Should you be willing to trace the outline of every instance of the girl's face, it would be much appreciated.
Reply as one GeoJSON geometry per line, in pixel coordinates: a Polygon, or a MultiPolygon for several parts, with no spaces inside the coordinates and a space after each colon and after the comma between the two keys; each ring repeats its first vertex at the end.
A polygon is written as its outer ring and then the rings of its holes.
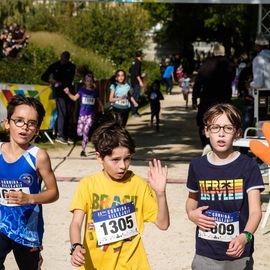
{"type": "Polygon", "coordinates": [[[116,75],[116,81],[119,83],[123,83],[125,80],[125,75],[123,71],[119,71],[116,75]]]}
{"type": "Polygon", "coordinates": [[[84,82],[85,82],[85,86],[88,88],[91,88],[93,80],[92,82],[92,79],[88,78],[86,78],[84,82]]]}
{"type": "Polygon", "coordinates": [[[205,127],[205,133],[206,137],[210,139],[210,142],[214,153],[224,154],[225,155],[229,154],[234,151],[233,150],[233,140],[238,137],[240,136],[241,131],[240,129],[236,130],[236,129],[229,120],[226,114],[222,113],[224,114],[219,115],[213,119],[212,123],[205,127]]]}
{"type": "Polygon", "coordinates": [[[32,107],[27,105],[20,105],[15,108],[14,112],[11,117],[11,119],[5,123],[5,127],[10,133],[10,141],[15,143],[21,146],[28,145],[29,143],[37,133],[38,131],[38,114],[36,110],[32,107]]]}

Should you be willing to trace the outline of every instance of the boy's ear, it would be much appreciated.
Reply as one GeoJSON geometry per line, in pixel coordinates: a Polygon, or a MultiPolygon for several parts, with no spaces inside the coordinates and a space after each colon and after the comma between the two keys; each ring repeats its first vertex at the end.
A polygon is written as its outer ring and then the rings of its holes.
{"type": "Polygon", "coordinates": [[[10,124],[8,120],[9,119],[4,119],[3,122],[4,122],[4,126],[6,130],[9,130],[10,126],[10,124]]]}
{"type": "Polygon", "coordinates": [[[237,131],[236,129],[235,137],[234,135],[235,139],[236,139],[240,138],[242,133],[242,129],[240,127],[237,131]]]}
{"type": "Polygon", "coordinates": [[[208,138],[211,137],[209,135],[209,131],[207,126],[205,126],[204,129],[205,136],[208,138]]]}
{"type": "Polygon", "coordinates": [[[96,151],[96,157],[97,161],[101,164],[103,164],[103,159],[98,151],[97,153],[96,151]]]}

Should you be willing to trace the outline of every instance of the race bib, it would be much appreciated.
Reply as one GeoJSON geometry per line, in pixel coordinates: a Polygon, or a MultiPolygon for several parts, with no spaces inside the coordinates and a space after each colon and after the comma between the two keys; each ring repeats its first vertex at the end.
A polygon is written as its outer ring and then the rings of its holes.
{"type": "Polygon", "coordinates": [[[82,104],[85,105],[94,105],[95,103],[95,98],[94,98],[90,96],[83,96],[82,99],[82,104]]]}
{"type": "Polygon", "coordinates": [[[122,99],[124,100],[118,100],[114,103],[121,106],[129,106],[129,101],[126,99],[122,99]]]}
{"type": "Polygon", "coordinates": [[[199,228],[198,237],[209,240],[213,240],[217,241],[228,242],[232,241],[235,237],[239,235],[239,212],[230,213],[226,213],[212,210],[208,210],[203,214],[205,215],[214,218],[216,223],[216,227],[207,232],[200,229],[199,228]]]}
{"type": "Polygon", "coordinates": [[[22,191],[23,193],[30,194],[30,190],[29,187],[10,187],[12,188],[2,187],[0,185],[0,203],[1,205],[10,206],[20,206],[17,204],[12,204],[8,203],[6,199],[5,200],[6,193],[8,193],[14,191],[22,191]]]}
{"type": "Polygon", "coordinates": [[[136,217],[135,214],[135,207],[133,202],[130,202],[116,207],[95,211],[91,214],[94,222],[94,225],[98,242],[98,245],[102,245],[111,243],[123,240],[129,238],[138,234],[136,217]]]}

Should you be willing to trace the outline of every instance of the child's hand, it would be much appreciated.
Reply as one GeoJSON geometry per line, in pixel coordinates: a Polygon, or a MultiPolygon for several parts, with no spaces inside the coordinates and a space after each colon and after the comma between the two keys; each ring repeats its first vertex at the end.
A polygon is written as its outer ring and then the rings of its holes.
{"type": "Polygon", "coordinates": [[[138,106],[139,106],[137,102],[135,100],[133,104],[136,109],[138,106]]]}
{"type": "Polygon", "coordinates": [[[23,191],[14,191],[7,193],[5,196],[5,198],[9,205],[10,204],[15,204],[20,205],[31,204],[30,195],[22,192],[23,191]]]}
{"type": "Polygon", "coordinates": [[[203,207],[199,207],[194,210],[190,211],[188,214],[189,219],[198,226],[201,230],[208,231],[212,228],[216,228],[216,224],[213,217],[209,217],[203,214],[203,211],[207,210],[210,207],[208,206],[201,206],[203,207]]]}
{"type": "Polygon", "coordinates": [[[246,243],[247,243],[246,236],[243,234],[241,234],[239,235],[229,243],[229,248],[228,248],[226,253],[228,256],[235,257],[237,258],[241,256],[244,251],[246,243]]]}
{"type": "Polygon", "coordinates": [[[77,246],[73,252],[71,256],[71,264],[76,267],[79,267],[85,264],[85,254],[86,252],[84,248],[80,246],[77,246]]]}
{"type": "Polygon", "coordinates": [[[68,87],[66,87],[66,89],[65,87],[63,91],[67,94],[71,93],[70,92],[68,87]]]}
{"type": "Polygon", "coordinates": [[[158,160],[154,159],[154,160],[149,162],[148,177],[150,184],[156,193],[164,193],[166,188],[166,185],[168,170],[166,165],[164,168],[162,168],[160,160],[158,160]]]}

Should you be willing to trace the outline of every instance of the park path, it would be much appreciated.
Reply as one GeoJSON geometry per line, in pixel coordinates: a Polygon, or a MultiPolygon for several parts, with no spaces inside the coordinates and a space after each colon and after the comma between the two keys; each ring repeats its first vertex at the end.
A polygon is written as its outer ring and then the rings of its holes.
{"type": "MultiPolygon", "coordinates": [[[[150,108],[148,107],[141,111],[141,117],[135,117],[131,116],[128,121],[127,128],[136,142],[136,152],[134,156],[131,168],[139,175],[146,177],[147,167],[147,161],[156,158],[160,159],[165,164],[169,167],[169,181],[174,182],[181,182],[185,181],[187,168],[188,164],[192,158],[201,154],[201,149],[195,121],[196,111],[192,110],[191,106],[186,110],[184,102],[179,86],[175,86],[172,95],[164,95],[164,99],[161,103],[161,121],[159,133],[150,126],[150,108]]],[[[78,181],[84,175],[90,174],[96,171],[97,165],[89,166],[92,162],[96,163],[94,148],[89,142],[86,150],[87,158],[80,158],[81,145],[77,144],[76,146],[64,146],[57,144],[50,146],[49,144],[47,149],[52,161],[53,168],[55,168],[55,173],[59,180],[66,181],[78,181]]]]}

